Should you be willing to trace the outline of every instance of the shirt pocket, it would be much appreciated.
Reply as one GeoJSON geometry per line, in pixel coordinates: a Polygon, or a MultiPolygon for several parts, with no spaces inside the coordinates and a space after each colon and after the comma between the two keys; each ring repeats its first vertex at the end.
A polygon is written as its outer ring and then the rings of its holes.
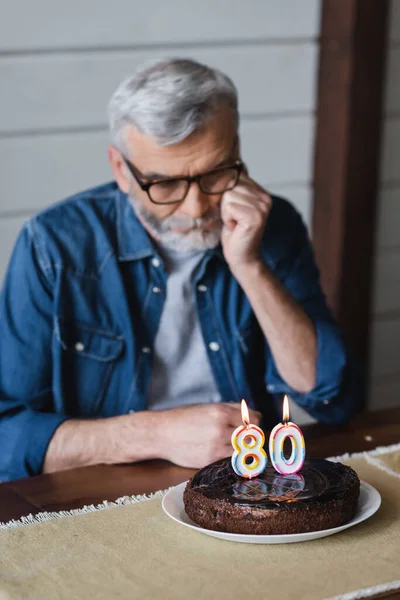
{"type": "Polygon", "coordinates": [[[56,375],[63,393],[66,412],[72,416],[97,416],[110,384],[111,377],[117,361],[124,349],[124,341],[122,336],[99,328],[57,318],[55,325],[55,336],[60,348],[60,356],[56,363],[59,371],[56,375]]]}
{"type": "Polygon", "coordinates": [[[252,348],[254,342],[255,334],[257,330],[257,324],[253,315],[251,317],[237,328],[236,329],[236,338],[239,344],[242,354],[248,355],[252,348]]]}

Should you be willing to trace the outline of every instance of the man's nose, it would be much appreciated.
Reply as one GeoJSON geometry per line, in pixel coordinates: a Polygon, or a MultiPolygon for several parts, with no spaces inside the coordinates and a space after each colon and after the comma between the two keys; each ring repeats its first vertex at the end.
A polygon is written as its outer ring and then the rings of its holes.
{"type": "Polygon", "coordinates": [[[202,192],[197,182],[192,182],[189,189],[186,197],[181,206],[182,212],[192,218],[200,218],[204,216],[207,212],[209,208],[210,204],[210,197],[206,194],[202,192]]]}

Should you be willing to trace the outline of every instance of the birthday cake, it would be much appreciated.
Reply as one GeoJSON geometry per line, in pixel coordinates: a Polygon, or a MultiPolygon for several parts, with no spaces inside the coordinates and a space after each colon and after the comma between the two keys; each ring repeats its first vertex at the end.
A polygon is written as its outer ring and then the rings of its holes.
{"type": "Polygon", "coordinates": [[[353,518],[357,508],[360,484],[359,478],[353,469],[340,463],[319,459],[305,460],[301,470],[294,474],[284,475],[277,473],[269,461],[264,471],[254,478],[243,478],[233,470],[230,457],[211,463],[197,472],[187,484],[184,494],[185,513],[196,523],[202,527],[218,531],[246,534],[289,534],[315,531],[333,528],[346,523],[353,518]]]}

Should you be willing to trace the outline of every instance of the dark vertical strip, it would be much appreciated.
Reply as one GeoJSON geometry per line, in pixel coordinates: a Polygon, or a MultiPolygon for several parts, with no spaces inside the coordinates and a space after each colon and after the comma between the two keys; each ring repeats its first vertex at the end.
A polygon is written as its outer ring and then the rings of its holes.
{"type": "Polygon", "coordinates": [[[378,188],[384,75],[386,59],[386,47],[388,12],[388,0],[323,0],[320,45],[314,178],[313,238],[317,261],[321,271],[323,288],[347,339],[364,365],[368,362],[369,333],[376,206],[378,188]]]}

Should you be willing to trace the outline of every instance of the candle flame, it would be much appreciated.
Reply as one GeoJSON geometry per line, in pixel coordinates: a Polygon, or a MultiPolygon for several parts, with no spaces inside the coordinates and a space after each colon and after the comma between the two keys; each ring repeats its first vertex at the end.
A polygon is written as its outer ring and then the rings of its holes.
{"type": "Polygon", "coordinates": [[[284,423],[287,423],[289,420],[289,404],[287,395],[284,396],[283,407],[283,419],[284,423]]]}
{"type": "Polygon", "coordinates": [[[249,425],[250,421],[249,413],[247,405],[244,399],[242,399],[241,404],[241,410],[242,420],[245,425],[249,425]]]}

